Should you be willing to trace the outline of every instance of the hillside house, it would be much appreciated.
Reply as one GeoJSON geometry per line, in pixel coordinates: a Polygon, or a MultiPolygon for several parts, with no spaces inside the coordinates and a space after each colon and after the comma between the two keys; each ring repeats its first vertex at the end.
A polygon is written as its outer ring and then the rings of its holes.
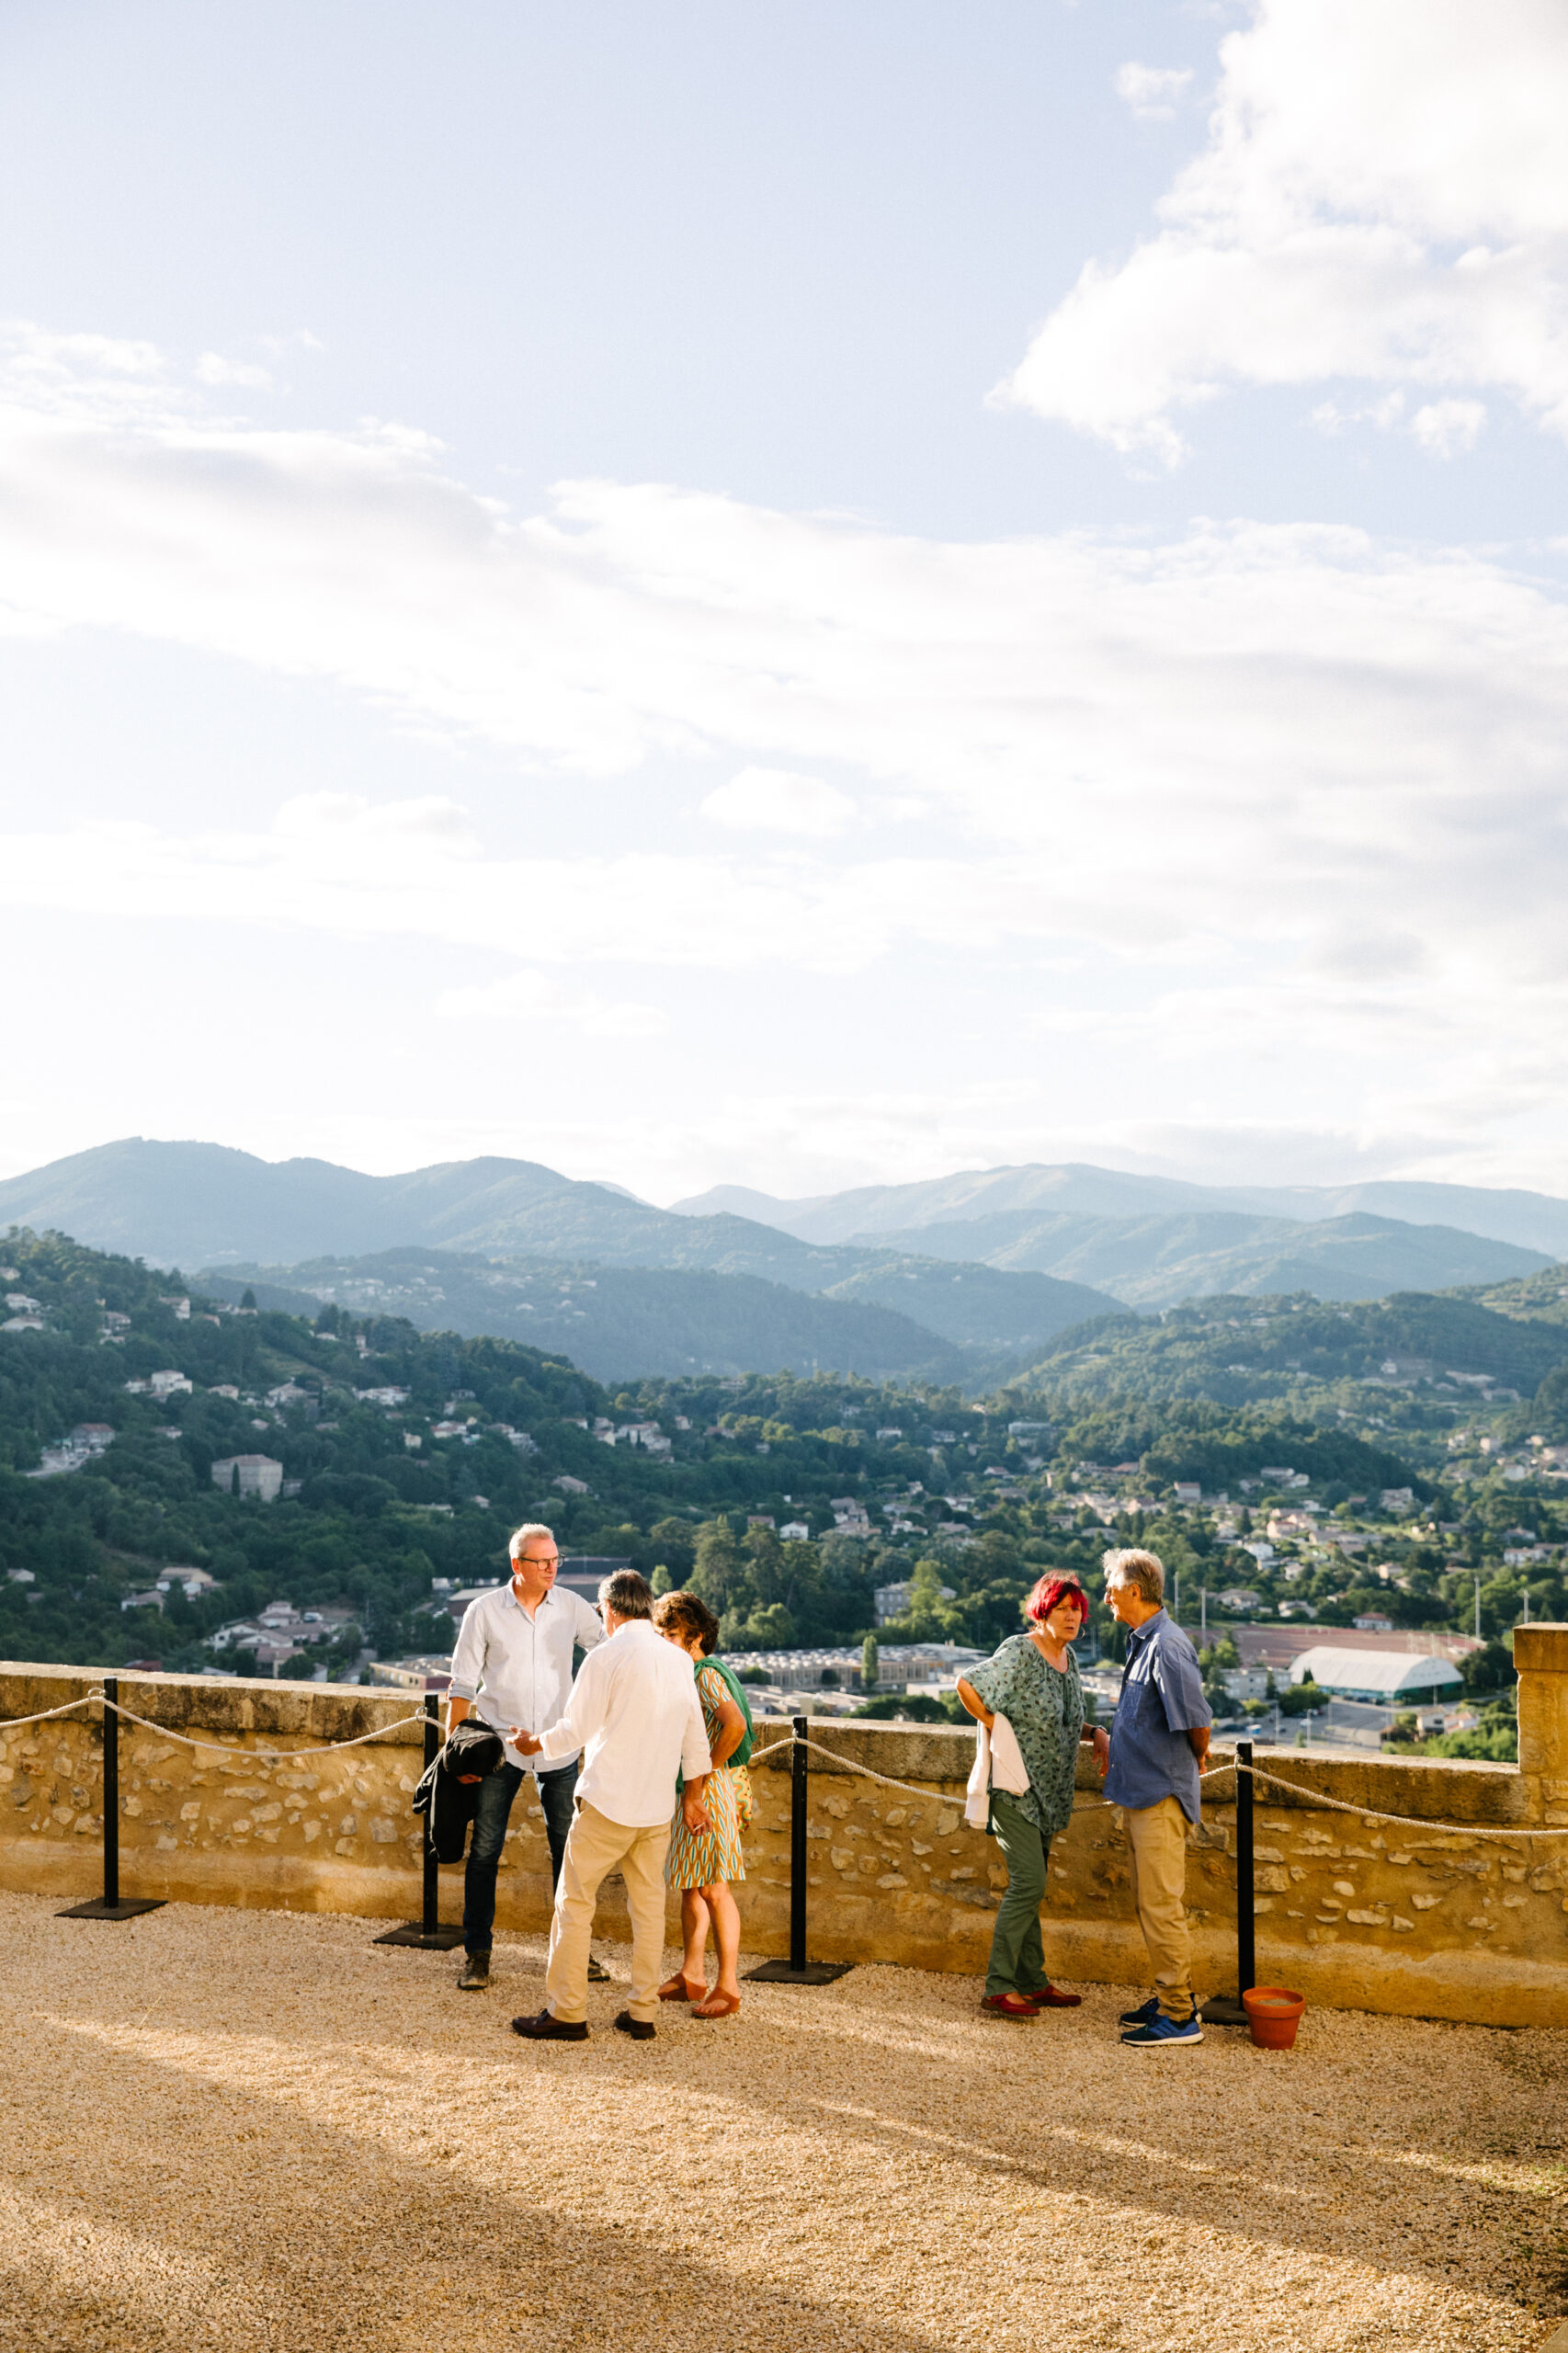
{"type": "Polygon", "coordinates": [[[216,1460],[211,1466],[211,1483],[223,1492],[237,1492],[243,1496],[254,1496],[264,1502],[275,1501],[282,1490],[283,1466],[279,1461],[261,1454],[251,1453],[216,1460]]]}

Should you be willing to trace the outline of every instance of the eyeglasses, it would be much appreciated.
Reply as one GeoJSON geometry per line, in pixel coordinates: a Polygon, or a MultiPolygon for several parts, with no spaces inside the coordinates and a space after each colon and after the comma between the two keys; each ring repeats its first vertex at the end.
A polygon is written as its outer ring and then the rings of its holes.
{"type": "Polygon", "coordinates": [[[524,1555],[515,1556],[513,1562],[514,1572],[528,1566],[559,1566],[560,1557],[558,1553],[548,1556],[533,1556],[524,1555]]]}

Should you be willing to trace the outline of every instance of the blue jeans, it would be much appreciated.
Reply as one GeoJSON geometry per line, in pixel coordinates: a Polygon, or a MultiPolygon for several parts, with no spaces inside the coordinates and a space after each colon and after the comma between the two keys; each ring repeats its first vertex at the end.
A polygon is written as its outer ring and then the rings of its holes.
{"type": "MultiPolygon", "coordinates": [[[[486,1777],[480,1786],[465,1871],[463,1928],[465,1949],[469,1953],[488,1952],[492,1945],[497,1874],[512,1805],[520,1784],[528,1778],[522,1769],[506,1761],[494,1774],[486,1777]]],[[[574,1812],[573,1798],[578,1776],[578,1761],[540,1775],[538,1782],[551,1858],[552,1887],[558,1882],[574,1812]]]]}

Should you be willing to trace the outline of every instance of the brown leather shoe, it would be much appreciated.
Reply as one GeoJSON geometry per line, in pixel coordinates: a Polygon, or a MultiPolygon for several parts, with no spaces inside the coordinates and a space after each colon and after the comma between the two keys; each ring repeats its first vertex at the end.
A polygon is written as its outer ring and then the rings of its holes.
{"type": "Polygon", "coordinates": [[[1020,2022],[1034,2022],[1039,2013],[1035,2003],[1009,1991],[994,1996],[983,1996],[981,2006],[983,2012],[991,2016],[1020,2022]]]}
{"type": "Polygon", "coordinates": [[[623,2010],[615,2017],[613,2023],[616,2029],[624,2033],[635,2040],[654,2039],[656,2029],[653,2022],[636,2019],[628,2010],[623,2010]]]}
{"type": "Polygon", "coordinates": [[[1083,1997],[1059,1989],[1049,1984],[1044,1987],[1022,1997],[1036,2008],[1080,2006],[1083,1997]]]}
{"type": "Polygon", "coordinates": [[[546,2008],[538,2014],[516,2018],[511,2022],[512,2030],[522,2037],[538,2041],[582,2041],[589,2038],[586,2021],[572,2023],[559,2020],[546,2008]]]}

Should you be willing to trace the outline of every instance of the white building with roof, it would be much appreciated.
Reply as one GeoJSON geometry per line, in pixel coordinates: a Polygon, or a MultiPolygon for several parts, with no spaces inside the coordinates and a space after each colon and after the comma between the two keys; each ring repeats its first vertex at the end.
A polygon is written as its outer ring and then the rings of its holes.
{"type": "Polygon", "coordinates": [[[1396,1707],[1428,1705],[1454,1697],[1462,1688],[1462,1676],[1450,1660],[1438,1656],[1402,1651],[1339,1648],[1322,1644],[1300,1653],[1290,1664],[1290,1680],[1298,1686],[1310,1676],[1318,1686],[1340,1699],[1396,1707]]]}
{"type": "Polygon", "coordinates": [[[266,1503],[277,1499],[283,1484],[283,1465],[280,1461],[259,1454],[245,1454],[214,1461],[211,1466],[211,1483],[224,1492],[237,1491],[241,1495],[255,1495],[266,1503]]]}

